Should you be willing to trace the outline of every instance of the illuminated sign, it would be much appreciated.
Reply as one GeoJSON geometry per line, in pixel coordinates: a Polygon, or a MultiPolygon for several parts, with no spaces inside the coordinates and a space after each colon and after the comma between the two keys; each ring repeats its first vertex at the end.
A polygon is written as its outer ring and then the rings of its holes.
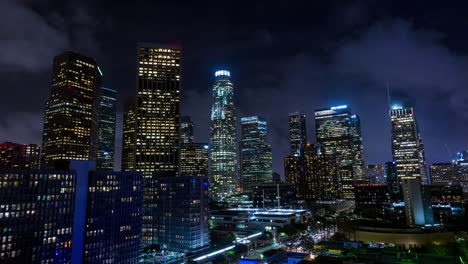
{"type": "Polygon", "coordinates": [[[339,106],[334,106],[330,108],[333,110],[343,109],[347,108],[347,105],[341,105],[339,106]]]}
{"type": "Polygon", "coordinates": [[[399,104],[396,104],[392,105],[391,109],[392,107],[392,110],[396,110],[403,109],[403,106],[399,104]]]}
{"type": "Polygon", "coordinates": [[[226,70],[219,70],[215,72],[215,76],[217,77],[220,76],[226,76],[230,77],[230,72],[226,70]]]}

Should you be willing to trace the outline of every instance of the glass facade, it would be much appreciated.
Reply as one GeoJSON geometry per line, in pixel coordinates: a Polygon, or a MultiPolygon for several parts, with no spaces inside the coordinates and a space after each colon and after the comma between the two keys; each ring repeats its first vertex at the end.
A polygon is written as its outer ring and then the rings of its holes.
{"type": "Polygon", "coordinates": [[[300,155],[300,151],[303,145],[307,143],[306,119],[305,115],[301,115],[301,114],[297,112],[295,113],[291,113],[289,116],[289,125],[290,141],[291,155],[300,155]]]}
{"type": "Polygon", "coordinates": [[[84,263],[139,263],[139,256],[141,249],[141,236],[143,209],[143,201],[142,174],[138,172],[125,172],[100,171],[89,173],[88,182],[88,195],[86,225],[85,235],[84,258],[84,263]]]}
{"type": "Polygon", "coordinates": [[[59,55],[54,58],[52,80],[50,97],[46,105],[44,124],[41,166],[45,168],[54,168],[58,162],[74,160],[96,160],[98,139],[97,131],[98,111],[97,86],[99,82],[98,70],[95,60],[71,51],[68,51],[59,55]]]}
{"type": "Polygon", "coordinates": [[[35,144],[20,144],[9,142],[4,143],[0,144],[0,169],[7,169],[11,168],[24,169],[38,169],[39,165],[40,153],[40,147],[35,144]]]}
{"type": "Polygon", "coordinates": [[[114,170],[115,144],[116,107],[117,107],[116,100],[117,92],[112,89],[103,87],[99,87],[99,115],[98,122],[99,140],[97,160],[97,170],[114,170]]]}
{"type": "Polygon", "coordinates": [[[266,183],[272,181],[272,153],[271,146],[268,141],[267,128],[267,123],[263,118],[255,116],[247,117],[241,118],[241,140],[240,144],[241,158],[241,186],[244,191],[251,191],[253,186],[266,183]]]}
{"type": "Polygon", "coordinates": [[[155,225],[156,210],[155,203],[157,196],[155,185],[155,181],[158,174],[153,172],[166,172],[170,174],[177,174],[179,153],[179,119],[180,97],[181,65],[181,48],[149,44],[140,44],[137,49],[137,95],[136,106],[135,169],[143,173],[144,191],[144,203],[145,207],[143,227],[143,245],[150,245],[155,243],[157,235],[155,225]]]}
{"type": "Polygon", "coordinates": [[[183,116],[181,117],[180,126],[180,142],[183,143],[192,143],[193,141],[193,124],[190,116],[183,116]]]}
{"type": "Polygon", "coordinates": [[[158,195],[155,202],[157,212],[155,221],[158,232],[156,242],[165,250],[186,253],[199,251],[208,247],[210,242],[209,236],[208,215],[208,184],[207,177],[191,176],[192,177],[181,176],[176,177],[162,177],[157,179],[156,187],[158,195]]]}
{"type": "Polygon", "coordinates": [[[335,155],[338,160],[339,168],[339,176],[338,183],[341,196],[345,199],[354,199],[354,184],[359,181],[364,180],[363,168],[362,141],[359,116],[351,115],[351,110],[345,105],[343,105],[315,111],[316,139],[322,148],[322,152],[329,155],[335,155]]]}
{"type": "Polygon", "coordinates": [[[419,131],[414,114],[413,108],[394,107],[390,112],[392,131],[392,155],[396,165],[396,170],[398,178],[402,186],[403,199],[405,203],[405,208],[406,222],[408,226],[421,225],[425,224],[425,218],[421,184],[428,184],[428,180],[426,176],[424,150],[421,137],[419,131]]]}
{"type": "Polygon", "coordinates": [[[70,263],[72,248],[72,237],[73,219],[76,184],[76,174],[72,172],[46,170],[5,170],[0,173],[0,262],[5,263],[70,263]]]}
{"type": "Polygon", "coordinates": [[[136,126],[135,99],[131,98],[125,102],[124,106],[123,121],[122,142],[121,171],[131,171],[135,170],[135,145],[136,147],[135,140],[136,140],[135,135],[136,126]]]}
{"type": "Polygon", "coordinates": [[[234,194],[237,184],[237,153],[236,130],[236,118],[234,104],[234,88],[230,78],[230,72],[223,70],[215,71],[215,78],[212,90],[213,102],[211,110],[211,122],[210,133],[211,153],[210,195],[214,198],[222,198],[234,194]]]}
{"type": "Polygon", "coordinates": [[[208,177],[208,165],[209,145],[205,143],[182,143],[180,149],[180,157],[179,176],[204,176],[208,177]]]}

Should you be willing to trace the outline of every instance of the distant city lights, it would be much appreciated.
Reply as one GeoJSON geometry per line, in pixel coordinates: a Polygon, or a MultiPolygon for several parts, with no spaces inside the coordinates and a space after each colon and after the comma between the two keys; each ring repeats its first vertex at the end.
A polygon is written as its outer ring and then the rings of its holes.
{"type": "Polygon", "coordinates": [[[226,70],[219,70],[215,72],[215,76],[217,77],[220,76],[226,76],[230,77],[230,72],[226,70]]]}

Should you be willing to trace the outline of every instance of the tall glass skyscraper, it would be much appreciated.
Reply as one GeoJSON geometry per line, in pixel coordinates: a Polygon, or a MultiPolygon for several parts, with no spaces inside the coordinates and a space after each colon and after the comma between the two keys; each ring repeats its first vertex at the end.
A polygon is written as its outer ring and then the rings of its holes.
{"type": "Polygon", "coordinates": [[[54,58],[50,97],[46,105],[44,123],[42,153],[42,167],[47,168],[54,168],[60,162],[73,160],[96,160],[97,155],[98,133],[98,96],[97,86],[100,79],[96,62],[94,59],[82,55],[71,51],[67,51],[59,55],[54,58]]]}
{"type": "Polygon", "coordinates": [[[272,153],[271,146],[268,141],[267,134],[267,123],[263,118],[256,116],[248,117],[241,118],[241,140],[240,144],[241,158],[241,185],[244,191],[251,191],[253,186],[266,183],[272,181],[272,153]]]}
{"type": "Polygon", "coordinates": [[[131,171],[135,170],[135,154],[136,142],[135,133],[136,127],[135,98],[129,98],[124,104],[123,122],[122,133],[122,144],[121,167],[121,171],[131,171]]]}
{"type": "Polygon", "coordinates": [[[316,140],[321,146],[324,153],[330,155],[335,155],[338,160],[339,170],[339,188],[344,199],[354,199],[354,187],[355,181],[364,180],[362,154],[362,143],[359,117],[351,114],[351,110],[345,105],[341,105],[325,109],[315,110],[316,140]]]}
{"type": "Polygon", "coordinates": [[[426,174],[426,166],[422,141],[416,121],[413,108],[409,107],[405,108],[399,105],[394,105],[390,111],[392,131],[392,155],[396,165],[397,174],[402,186],[403,196],[405,204],[406,221],[408,226],[421,225],[425,224],[425,217],[421,186],[422,183],[428,184],[426,174]]]}
{"type": "Polygon", "coordinates": [[[230,195],[235,192],[237,181],[237,154],[236,131],[236,118],[234,104],[234,95],[233,84],[230,77],[230,72],[225,70],[220,70],[215,72],[215,78],[212,90],[213,100],[211,115],[210,139],[212,148],[211,155],[211,167],[210,190],[210,196],[217,198],[222,198],[230,195]]]}
{"type": "Polygon", "coordinates": [[[289,125],[290,141],[291,155],[299,155],[299,153],[303,145],[307,143],[306,119],[305,115],[301,115],[298,111],[289,115],[289,125]]]}
{"type": "Polygon", "coordinates": [[[136,133],[135,164],[136,170],[143,173],[144,193],[144,203],[143,244],[148,245],[156,243],[157,232],[155,226],[155,203],[157,195],[155,184],[156,178],[163,172],[169,174],[176,175],[178,170],[179,124],[180,85],[181,75],[181,49],[170,46],[165,46],[149,44],[140,44],[137,49],[137,68],[136,133]]]}
{"type": "Polygon", "coordinates": [[[104,87],[99,87],[99,102],[98,109],[99,107],[98,130],[98,141],[97,168],[99,170],[114,170],[115,134],[117,99],[117,92],[112,89],[104,87]]]}
{"type": "Polygon", "coordinates": [[[193,135],[193,123],[190,116],[182,116],[180,120],[180,142],[183,143],[192,143],[193,141],[194,136],[193,135]]]}

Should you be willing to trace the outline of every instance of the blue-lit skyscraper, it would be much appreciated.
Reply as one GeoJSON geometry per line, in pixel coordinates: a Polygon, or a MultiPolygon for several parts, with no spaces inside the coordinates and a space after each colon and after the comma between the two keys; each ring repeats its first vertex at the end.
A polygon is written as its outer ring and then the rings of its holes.
{"type": "Polygon", "coordinates": [[[211,112],[210,142],[212,147],[211,156],[210,194],[210,196],[217,198],[222,198],[234,194],[237,180],[237,163],[236,130],[236,120],[234,104],[234,88],[230,78],[230,72],[225,70],[220,70],[215,72],[215,78],[212,90],[213,102],[211,112]]]}
{"type": "Polygon", "coordinates": [[[291,113],[289,116],[289,122],[290,144],[291,152],[290,154],[294,156],[299,156],[301,148],[303,147],[303,145],[307,143],[306,121],[306,117],[298,112],[294,112],[296,113],[291,113]]]}
{"type": "Polygon", "coordinates": [[[268,142],[267,133],[267,123],[263,118],[256,116],[248,117],[241,118],[241,140],[240,144],[241,158],[241,185],[244,191],[250,191],[253,186],[266,183],[267,182],[271,182],[272,178],[272,155],[271,146],[268,142]]]}

